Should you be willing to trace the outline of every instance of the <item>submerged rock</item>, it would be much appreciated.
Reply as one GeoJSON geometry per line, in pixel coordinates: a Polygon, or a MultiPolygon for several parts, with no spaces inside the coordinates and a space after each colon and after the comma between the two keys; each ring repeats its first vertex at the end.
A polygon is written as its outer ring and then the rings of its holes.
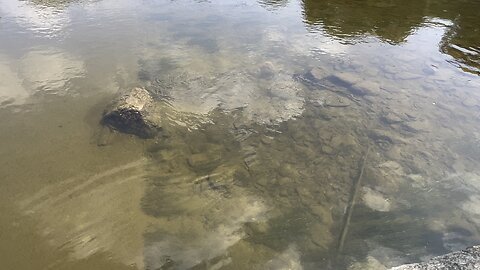
{"type": "Polygon", "coordinates": [[[95,139],[97,146],[106,146],[110,144],[112,138],[112,134],[113,134],[110,129],[110,128],[103,126],[102,128],[98,130],[95,134],[95,139]]]}
{"type": "Polygon", "coordinates": [[[403,122],[402,116],[396,113],[392,112],[385,112],[380,118],[381,121],[386,124],[389,125],[397,124],[403,122]]]}
{"type": "Polygon", "coordinates": [[[366,80],[356,74],[352,73],[337,73],[339,74],[332,75],[326,78],[331,82],[336,85],[345,88],[349,92],[356,96],[375,95],[379,93],[381,89],[380,85],[375,82],[366,80]]]}
{"type": "Polygon", "coordinates": [[[136,135],[142,138],[151,138],[155,136],[160,128],[159,124],[151,113],[154,103],[153,97],[151,95],[147,90],[137,87],[123,94],[112,103],[105,111],[101,123],[119,131],[122,132],[136,135]]]}
{"type": "Polygon", "coordinates": [[[204,170],[211,169],[217,166],[221,159],[221,155],[216,155],[203,153],[199,153],[197,154],[193,154],[187,158],[187,163],[193,168],[199,170],[204,170]]]}
{"type": "Polygon", "coordinates": [[[467,270],[471,270],[480,269],[480,246],[474,246],[464,250],[450,253],[442,256],[435,257],[428,261],[424,263],[419,263],[409,264],[391,268],[391,270],[446,270],[450,269],[467,270]]]}
{"type": "Polygon", "coordinates": [[[264,64],[259,67],[257,74],[260,79],[264,79],[269,80],[273,79],[275,77],[276,71],[274,65],[270,62],[265,62],[264,64]]]}
{"type": "Polygon", "coordinates": [[[323,71],[319,68],[312,68],[312,69],[302,74],[298,74],[294,75],[294,79],[303,83],[307,85],[314,86],[318,86],[316,85],[321,84],[322,80],[326,78],[323,71]]]}
{"type": "Polygon", "coordinates": [[[342,72],[340,73],[336,73],[336,74],[329,77],[328,79],[336,84],[347,87],[364,81],[364,79],[357,74],[353,73],[342,72]]]}
{"type": "Polygon", "coordinates": [[[367,187],[364,187],[363,190],[363,198],[362,198],[365,205],[372,209],[376,211],[383,212],[387,212],[391,210],[391,204],[389,200],[381,193],[377,191],[367,187]]]}
{"type": "Polygon", "coordinates": [[[381,89],[380,85],[378,83],[371,81],[360,81],[360,82],[353,84],[349,89],[348,87],[349,90],[352,94],[361,96],[368,95],[375,95],[379,93],[380,93],[381,89]]]}
{"type": "Polygon", "coordinates": [[[317,91],[319,92],[313,92],[317,95],[313,95],[311,101],[314,106],[321,107],[347,107],[351,105],[351,103],[349,99],[341,96],[335,93],[322,91],[323,92],[317,91]]]}
{"type": "Polygon", "coordinates": [[[357,262],[349,266],[348,270],[362,270],[369,269],[382,270],[386,270],[387,268],[379,261],[375,258],[371,256],[369,256],[362,262],[357,262]]]}

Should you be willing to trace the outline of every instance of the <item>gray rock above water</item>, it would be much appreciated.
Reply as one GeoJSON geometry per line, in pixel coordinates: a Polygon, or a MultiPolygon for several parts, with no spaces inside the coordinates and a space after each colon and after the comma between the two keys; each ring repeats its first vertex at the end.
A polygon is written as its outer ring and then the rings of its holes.
{"type": "Polygon", "coordinates": [[[121,132],[137,135],[142,138],[150,138],[155,136],[160,128],[159,121],[156,121],[155,116],[151,114],[151,111],[154,106],[154,101],[152,96],[146,89],[136,87],[120,95],[105,111],[101,123],[121,132]]]}
{"type": "Polygon", "coordinates": [[[450,253],[442,256],[435,257],[428,261],[424,263],[419,263],[404,265],[392,268],[390,270],[473,270],[480,269],[480,246],[474,246],[464,250],[450,253]]]}

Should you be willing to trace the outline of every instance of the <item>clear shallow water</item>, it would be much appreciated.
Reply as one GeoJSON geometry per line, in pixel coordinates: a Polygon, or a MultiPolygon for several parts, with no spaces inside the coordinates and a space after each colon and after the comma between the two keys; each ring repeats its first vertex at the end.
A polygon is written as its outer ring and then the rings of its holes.
{"type": "Polygon", "coordinates": [[[480,104],[478,1],[411,1],[241,1],[0,1],[0,141],[0,260],[2,269],[380,269],[420,260],[480,242],[479,108],[480,104]],[[158,96],[170,100],[162,110],[164,132],[156,139],[146,140],[118,133],[110,134],[105,146],[99,121],[105,107],[119,90],[142,86],[158,96]],[[352,208],[348,208],[364,162],[364,170],[352,208]],[[351,89],[365,89],[361,95],[351,89]]]}

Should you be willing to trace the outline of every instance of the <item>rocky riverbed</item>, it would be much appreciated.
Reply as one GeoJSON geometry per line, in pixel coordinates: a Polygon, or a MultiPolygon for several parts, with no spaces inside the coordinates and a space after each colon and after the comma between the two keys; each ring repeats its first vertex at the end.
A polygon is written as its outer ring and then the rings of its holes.
{"type": "MultiPolygon", "coordinates": [[[[473,243],[478,236],[468,220],[459,223],[462,215],[470,215],[474,209],[452,204],[460,218],[441,222],[439,218],[452,208],[439,209],[435,212],[429,212],[440,201],[450,200],[454,202],[460,193],[468,197],[464,205],[476,199],[469,194],[478,190],[473,179],[477,176],[460,173],[455,168],[455,159],[460,158],[447,144],[438,144],[454,132],[453,127],[438,126],[435,111],[448,109],[442,105],[442,95],[430,103],[431,96],[411,102],[401,102],[410,95],[406,90],[403,98],[383,81],[370,81],[350,73],[332,74],[317,68],[283,77],[282,88],[275,88],[279,94],[273,95],[268,110],[255,111],[259,108],[252,99],[241,102],[217,95],[225,93],[224,87],[243,90],[251,75],[205,79],[195,76],[190,79],[188,75],[170,76],[168,85],[161,79],[146,83],[146,99],[156,100],[147,115],[156,114],[159,119],[169,119],[151,127],[162,125],[162,133],[151,140],[148,152],[154,162],[158,164],[153,175],[162,175],[149,180],[150,187],[143,201],[144,211],[158,218],[167,217],[174,213],[189,213],[192,200],[198,200],[194,205],[218,204],[218,215],[225,215],[231,205],[241,204],[245,200],[254,202],[256,214],[238,213],[239,217],[231,217],[239,222],[222,237],[237,238],[207,259],[217,261],[222,253],[248,243],[272,249],[289,250],[293,241],[296,252],[301,253],[303,266],[315,265],[321,258],[333,266],[339,262],[331,260],[333,251],[336,257],[351,253],[350,249],[364,246],[363,250],[374,253],[366,257],[385,267],[398,265],[410,260],[457,249],[473,243]],[[299,101],[297,109],[289,103],[284,103],[281,89],[295,90],[294,95],[299,101]],[[447,189],[452,176],[458,178],[456,192],[451,198],[437,196],[447,189]],[[440,244],[417,249],[412,257],[408,251],[419,241],[432,241],[440,244]],[[353,202],[353,220],[346,223],[346,209],[352,206],[351,195],[359,194],[353,202]],[[191,95],[202,89],[209,89],[205,95],[195,98],[190,105],[191,95]],[[197,107],[198,102],[212,106],[201,112],[188,110],[197,107]],[[349,232],[344,249],[339,236],[345,228],[349,232]],[[279,118],[275,108],[293,111],[279,118]],[[365,174],[359,179],[362,161],[366,158],[365,174]],[[404,245],[395,241],[401,234],[405,241],[404,245]],[[412,208],[416,213],[421,219],[411,217],[412,208]],[[291,236],[279,235],[282,230],[288,231],[291,236]],[[446,166],[445,160],[452,160],[452,165],[446,166]],[[362,184],[356,189],[354,184],[360,180],[362,184]],[[390,220],[388,226],[382,225],[385,220],[390,220]],[[362,239],[356,239],[355,235],[362,235],[362,239]],[[372,152],[366,157],[367,148],[372,152]],[[443,159],[434,158],[443,154],[443,159]]],[[[163,230],[151,233],[171,240],[154,240],[149,246],[171,248],[165,241],[180,241],[184,232],[180,231],[173,233],[163,230]]],[[[184,262],[185,255],[194,251],[177,248],[167,264],[194,266],[193,262],[184,262]]],[[[271,79],[279,76],[270,62],[267,66],[259,66],[256,76],[271,79]]],[[[217,217],[204,213],[208,226],[202,225],[203,230],[218,230],[217,217]]],[[[339,263],[345,267],[352,258],[346,257],[339,263]]],[[[268,82],[268,87],[278,87],[280,83],[268,82]]],[[[164,264],[153,259],[148,261],[157,266],[164,264]]],[[[462,161],[464,167],[470,162],[462,161]]]]}
{"type": "Polygon", "coordinates": [[[2,125],[0,132],[0,269],[14,269],[312,269],[385,269],[423,261],[480,244],[480,161],[478,49],[478,3],[470,0],[460,2],[432,1],[241,1],[111,1],[28,1],[4,0],[0,6],[0,121],[2,125]]]}
{"type": "Polygon", "coordinates": [[[392,268],[392,270],[414,270],[431,269],[435,270],[446,269],[463,269],[467,270],[480,268],[480,246],[474,246],[461,251],[451,253],[441,256],[433,258],[428,261],[424,263],[420,263],[410,264],[392,268]]]}

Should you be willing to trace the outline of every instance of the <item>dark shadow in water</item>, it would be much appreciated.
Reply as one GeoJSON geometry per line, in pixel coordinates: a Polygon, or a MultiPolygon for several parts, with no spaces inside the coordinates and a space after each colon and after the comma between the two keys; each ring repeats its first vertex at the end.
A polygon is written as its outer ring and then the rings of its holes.
{"type": "Polygon", "coordinates": [[[457,63],[462,70],[480,75],[480,21],[478,15],[478,10],[480,10],[480,2],[476,1],[470,9],[468,4],[463,6],[457,4],[459,8],[463,8],[461,12],[455,16],[452,15],[450,19],[453,21],[453,24],[444,36],[440,46],[441,51],[450,55],[456,59],[457,63]]]}
{"type": "Polygon", "coordinates": [[[405,1],[359,1],[345,0],[335,1],[329,0],[325,1],[307,0],[303,0],[303,14],[304,22],[310,31],[324,31],[328,34],[346,41],[355,42],[356,38],[368,35],[376,36],[384,41],[395,44],[403,42],[410,34],[412,30],[420,25],[423,21],[425,5],[422,1],[409,0],[405,1]]]}
{"type": "MultiPolygon", "coordinates": [[[[430,22],[433,17],[447,20],[451,22],[440,46],[441,51],[455,58],[454,63],[465,71],[480,75],[480,25],[478,17],[478,10],[480,10],[480,2],[468,0],[461,1],[403,0],[376,1],[366,0],[302,0],[302,9],[304,23],[309,31],[329,35],[346,43],[352,43],[361,42],[364,37],[373,36],[383,41],[394,45],[403,43],[416,29],[430,22]]],[[[285,5],[287,1],[258,1],[263,6],[270,6],[273,10],[285,5]]]]}
{"type": "Polygon", "coordinates": [[[480,26],[478,19],[478,12],[480,5],[479,1],[432,1],[426,0],[420,1],[412,0],[400,1],[396,0],[388,1],[354,1],[350,0],[330,1],[303,0],[303,9],[304,21],[308,29],[312,31],[322,31],[348,42],[355,42],[359,37],[372,35],[392,44],[401,44],[417,28],[421,26],[431,18],[441,18],[453,22],[440,45],[440,50],[452,56],[463,70],[474,73],[480,74],[480,26]]]}

